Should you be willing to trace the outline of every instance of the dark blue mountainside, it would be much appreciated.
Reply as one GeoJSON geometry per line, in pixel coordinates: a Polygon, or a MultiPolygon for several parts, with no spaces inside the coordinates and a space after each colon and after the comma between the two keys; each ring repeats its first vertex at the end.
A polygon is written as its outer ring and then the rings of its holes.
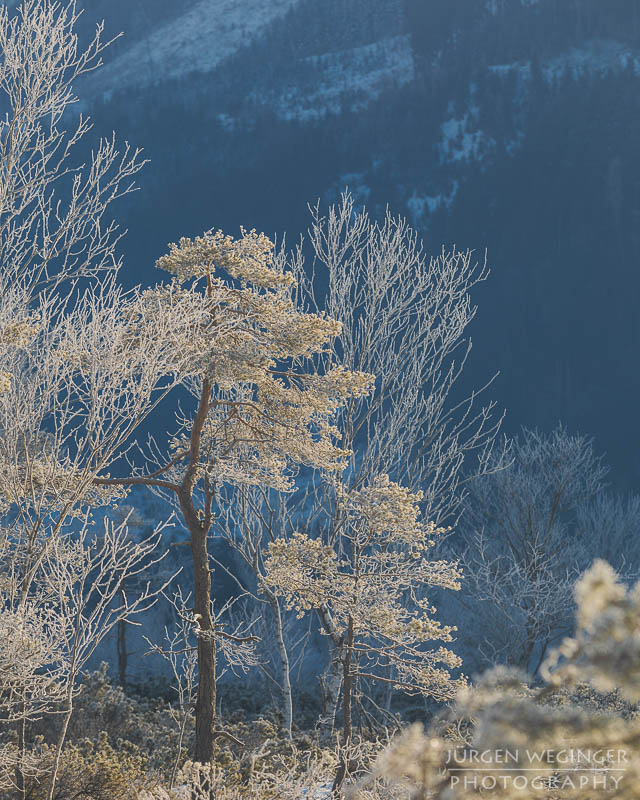
{"type": "Polygon", "coordinates": [[[127,283],[155,281],[153,265],[169,241],[216,226],[235,233],[241,225],[296,237],[306,224],[306,203],[319,197],[328,202],[346,185],[374,211],[389,206],[410,217],[434,252],[443,244],[487,250],[493,275],[475,294],[480,311],[473,327],[474,351],[469,373],[470,386],[500,370],[490,394],[508,409],[507,430],[514,433],[521,425],[550,429],[560,419],[571,429],[594,435],[621,486],[637,489],[640,482],[638,372],[640,261],[640,0],[223,0],[87,0],[83,26],[104,15],[108,32],[126,31],[107,56],[107,65],[77,87],[100,132],[113,130],[143,148],[152,162],[140,179],[142,190],[120,206],[120,216],[130,231],[124,246],[127,283]]]}

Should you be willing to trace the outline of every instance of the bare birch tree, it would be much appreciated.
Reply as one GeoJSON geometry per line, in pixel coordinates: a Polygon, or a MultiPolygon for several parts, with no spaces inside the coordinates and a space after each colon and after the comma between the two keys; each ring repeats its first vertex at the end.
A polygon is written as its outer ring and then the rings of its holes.
{"type": "Polygon", "coordinates": [[[267,579],[265,563],[265,547],[269,544],[289,537],[295,529],[288,503],[281,502],[281,493],[258,486],[236,488],[225,495],[220,504],[220,511],[216,524],[216,531],[235,549],[256,580],[258,595],[254,599],[259,603],[263,603],[270,609],[279,665],[279,677],[283,708],[283,728],[290,739],[292,734],[294,712],[290,649],[285,632],[285,610],[282,606],[282,600],[267,579]]]}
{"type": "MultiPolygon", "coordinates": [[[[422,492],[424,513],[437,525],[456,522],[470,476],[484,472],[501,420],[493,418],[494,404],[478,407],[476,392],[463,401],[454,399],[457,382],[461,376],[471,347],[465,332],[476,311],[470,300],[471,289],[488,275],[486,266],[474,264],[472,252],[444,251],[436,258],[427,258],[416,234],[402,218],[395,218],[388,212],[381,224],[373,221],[365,210],[357,210],[349,192],[322,217],[319,206],[313,208],[308,240],[313,256],[313,269],[305,265],[305,244],[301,244],[290,256],[293,270],[300,277],[301,299],[312,311],[326,308],[328,314],[343,326],[331,349],[321,356],[324,370],[339,365],[376,375],[375,392],[344,404],[337,418],[341,447],[350,452],[348,468],[342,473],[339,493],[355,492],[383,474],[409,489],[422,492]]],[[[297,530],[320,536],[341,554],[341,521],[334,480],[325,481],[319,472],[309,478],[310,490],[291,498],[262,491],[262,499],[254,495],[248,503],[260,525],[253,525],[254,535],[247,537],[248,526],[237,519],[238,536],[229,528],[228,537],[255,570],[259,585],[264,585],[264,569],[255,544],[260,526],[264,546],[278,538],[288,538],[297,530]]],[[[327,721],[332,725],[343,677],[343,637],[331,624],[330,615],[319,609],[321,624],[331,643],[330,665],[323,679],[327,721]]],[[[287,674],[286,652],[282,658],[282,674],[287,674]]],[[[290,687],[285,683],[289,695],[284,708],[290,707],[290,687]]],[[[275,623],[278,628],[278,613],[274,606],[275,623]]]]}
{"type": "MultiPolygon", "coordinates": [[[[326,308],[327,313],[342,324],[342,331],[326,359],[329,366],[339,362],[347,368],[376,375],[375,393],[345,406],[339,418],[342,445],[353,452],[345,480],[356,489],[374,475],[386,474],[409,489],[424,492],[423,508],[427,518],[437,525],[454,524],[469,480],[474,473],[484,472],[501,419],[495,419],[495,404],[478,405],[479,390],[457,397],[455,390],[472,348],[466,332],[477,311],[470,297],[473,288],[488,277],[487,263],[476,263],[472,251],[444,250],[435,257],[428,257],[416,232],[402,219],[387,212],[381,223],[371,219],[366,209],[358,210],[348,192],[322,216],[319,204],[312,209],[312,224],[308,234],[315,263],[305,287],[311,308],[326,308]]],[[[299,247],[296,259],[299,270],[303,267],[302,251],[299,247]]]]}
{"type": "MultiPolygon", "coordinates": [[[[47,712],[69,714],[79,670],[113,624],[152,600],[152,590],[143,589],[136,600],[118,606],[111,594],[114,579],[151,556],[151,544],[124,546],[118,529],[106,531],[96,551],[90,541],[96,529],[90,525],[91,508],[111,504],[123,490],[95,487],[93,479],[121,457],[138,425],[176,383],[166,359],[167,347],[161,341],[134,339],[128,334],[129,308],[139,295],[126,295],[116,286],[118,229],[106,216],[113,201],[133,190],[132,179],[142,165],[139,152],[117,146],[114,138],[99,141],[81,164],[77,154],[92,127],[87,119],[73,113],[75,79],[100,65],[105,46],[100,25],[88,47],[81,51],[74,29],[78,16],[74,2],[23,0],[13,11],[0,6],[0,180],[0,498],[2,521],[0,544],[0,626],[3,630],[0,687],[0,740],[11,726],[18,727],[14,782],[18,796],[23,796],[28,756],[25,729],[27,720],[47,712]]],[[[66,728],[63,723],[48,791],[54,793],[56,771],[66,728]]]]}
{"type": "MultiPolygon", "coordinates": [[[[78,524],[93,508],[110,504],[122,496],[122,489],[96,487],[92,481],[126,451],[133,431],[175,383],[171,375],[167,379],[164,346],[130,338],[127,331],[128,303],[110,280],[81,294],[70,304],[69,300],[40,295],[33,304],[32,322],[6,346],[2,368],[8,380],[0,397],[0,461],[0,496],[4,505],[4,526],[0,571],[9,588],[1,612],[23,620],[25,613],[51,620],[51,599],[42,594],[43,570],[53,571],[64,546],[77,531],[78,524]]],[[[118,547],[108,568],[119,572],[122,579],[130,565],[125,548],[118,547]]],[[[23,743],[24,725],[33,694],[27,686],[18,739],[23,743]]],[[[96,582],[108,565],[106,561],[93,566],[96,582]]],[[[59,604],[58,626],[63,625],[65,608],[59,604]]],[[[5,336],[15,323],[11,322],[4,328],[5,336]]],[[[71,685],[78,676],[73,668],[71,685]]],[[[80,591],[79,576],[73,585],[80,591]]]]}
{"type": "MultiPolygon", "coordinates": [[[[133,596],[121,602],[118,598],[120,583],[124,575],[134,578],[163,557],[158,550],[163,525],[148,539],[138,543],[129,540],[126,522],[115,525],[106,520],[101,530],[90,519],[87,513],[80,525],[66,527],[48,539],[46,549],[32,577],[26,601],[19,600],[23,590],[21,548],[16,553],[14,536],[5,537],[0,560],[2,614],[0,620],[4,635],[0,648],[0,706],[4,723],[21,722],[48,714],[62,715],[53,764],[48,766],[48,797],[53,798],[59,765],[81,672],[99,645],[115,626],[150,608],[164,587],[151,588],[148,582],[133,596]]],[[[17,752],[15,789],[22,790],[21,773],[30,771],[22,767],[22,762],[30,762],[25,742],[21,742],[17,752]]],[[[0,784],[10,779],[4,764],[0,770],[0,784]]]]}
{"type": "Polygon", "coordinates": [[[79,145],[91,131],[90,120],[71,111],[77,100],[72,87],[78,77],[102,65],[101,56],[110,43],[102,40],[103,25],[98,25],[95,36],[87,48],[81,51],[74,29],[79,15],[75,2],[54,2],[50,0],[22,0],[12,13],[6,5],[0,6],[0,93],[4,118],[0,118],[0,161],[3,170],[0,185],[0,252],[2,260],[0,287],[5,307],[15,306],[17,318],[31,298],[79,276],[85,277],[112,270],[119,263],[115,249],[120,236],[116,223],[104,219],[111,202],[132,190],[132,179],[142,166],[139,151],[126,146],[120,152],[114,138],[100,140],[86,163],[75,162],[79,145]]]}
{"type": "Polygon", "coordinates": [[[612,509],[601,496],[606,469],[594,452],[592,440],[584,436],[570,435],[561,425],[548,435],[525,429],[513,443],[511,463],[495,461],[495,471],[474,481],[468,500],[463,540],[459,550],[466,578],[461,597],[467,612],[467,625],[461,624],[461,637],[472,657],[479,657],[476,668],[502,662],[536,674],[550,645],[567,633],[571,622],[573,584],[598,553],[598,540],[603,534],[591,537],[594,525],[612,525],[616,519],[612,509]],[[612,515],[605,520],[601,512],[588,525],[585,516],[586,508],[594,512],[605,510],[612,515]]]}

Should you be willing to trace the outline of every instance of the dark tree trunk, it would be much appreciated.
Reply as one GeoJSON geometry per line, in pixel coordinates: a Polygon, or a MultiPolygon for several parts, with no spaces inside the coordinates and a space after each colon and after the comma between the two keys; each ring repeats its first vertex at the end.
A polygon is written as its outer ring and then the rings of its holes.
{"type": "Polygon", "coordinates": [[[194,573],[194,612],[199,628],[205,635],[198,635],[198,688],[195,712],[195,724],[196,730],[194,760],[205,765],[213,763],[214,749],[216,702],[216,646],[211,608],[211,573],[207,548],[207,536],[211,523],[211,494],[207,480],[204,485],[206,500],[204,512],[196,512],[193,497],[194,487],[198,479],[197,469],[201,459],[201,439],[209,408],[211,389],[210,381],[204,378],[199,405],[191,433],[189,465],[177,494],[186,525],[189,531],[194,573]]]}
{"type": "Polygon", "coordinates": [[[178,494],[181,509],[190,534],[190,543],[194,574],[194,613],[199,629],[210,635],[197,637],[198,664],[198,688],[195,711],[195,725],[196,729],[194,761],[204,764],[209,764],[213,761],[216,702],[216,645],[214,637],[214,627],[211,611],[211,573],[207,548],[208,525],[202,522],[194,507],[190,491],[182,489],[178,494]]]}
{"type": "Polygon", "coordinates": [[[213,759],[216,704],[216,645],[213,635],[214,627],[211,612],[211,575],[206,543],[206,532],[200,529],[191,532],[191,545],[194,573],[194,610],[200,629],[210,633],[210,637],[198,636],[198,689],[195,712],[196,720],[195,759],[198,763],[209,764],[213,759]]]}
{"type": "Polygon", "coordinates": [[[353,619],[349,617],[348,626],[346,634],[343,661],[343,719],[342,746],[343,750],[332,790],[334,794],[338,793],[346,777],[350,766],[349,759],[349,751],[352,741],[352,714],[353,680],[352,660],[354,631],[353,630],[353,619]]]}

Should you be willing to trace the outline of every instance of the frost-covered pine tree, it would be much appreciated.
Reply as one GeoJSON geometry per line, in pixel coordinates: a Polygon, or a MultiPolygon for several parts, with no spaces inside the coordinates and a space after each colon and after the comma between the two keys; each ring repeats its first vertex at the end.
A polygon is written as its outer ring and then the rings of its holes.
{"type": "MultiPolygon", "coordinates": [[[[237,240],[218,231],[171,245],[169,254],[159,259],[157,266],[174,274],[173,282],[143,292],[131,309],[129,334],[132,339],[162,336],[177,353],[173,372],[189,391],[193,402],[191,413],[177,412],[177,430],[165,446],[154,441],[148,454],[148,467],[123,478],[105,477],[94,482],[101,487],[145,485],[161,493],[177,506],[189,531],[194,573],[194,618],[198,657],[195,761],[206,764],[212,760],[215,738],[225,733],[216,728],[216,640],[231,636],[218,624],[212,606],[212,579],[208,546],[222,486],[258,486],[286,492],[294,486],[295,466],[302,464],[333,472],[341,470],[349,453],[337,446],[333,419],[340,406],[371,391],[372,378],[367,373],[346,370],[339,365],[318,372],[310,358],[324,350],[341,330],[340,324],[323,314],[301,312],[294,301],[295,277],[275,255],[274,244],[262,234],[245,230],[237,240]]],[[[236,632],[233,636],[240,644],[244,638],[236,632]]]]}
{"type": "MultiPolygon", "coordinates": [[[[419,504],[423,498],[381,476],[369,485],[346,495],[341,501],[340,551],[303,533],[296,533],[289,539],[280,539],[270,544],[266,564],[267,582],[301,614],[310,610],[321,612],[340,643],[343,656],[342,692],[343,746],[346,752],[352,743],[352,716],[355,693],[360,681],[386,683],[409,694],[422,694],[443,700],[452,698],[461,680],[452,679],[450,671],[460,666],[460,660],[442,644],[433,650],[432,642],[452,642],[454,627],[444,626],[434,618],[435,610],[424,594],[431,586],[458,590],[460,574],[455,563],[431,559],[429,551],[441,530],[421,520],[419,504]]],[[[348,765],[344,759],[335,781],[336,788],[342,784],[348,765]]]]}

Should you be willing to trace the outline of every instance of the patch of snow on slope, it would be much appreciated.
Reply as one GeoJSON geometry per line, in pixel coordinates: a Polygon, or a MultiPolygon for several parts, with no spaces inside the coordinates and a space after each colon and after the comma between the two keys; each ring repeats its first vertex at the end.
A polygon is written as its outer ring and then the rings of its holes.
{"type": "Polygon", "coordinates": [[[612,40],[593,40],[584,47],[580,48],[572,48],[565,54],[548,62],[544,67],[545,76],[549,81],[567,71],[575,77],[591,72],[598,72],[604,74],[626,68],[630,61],[637,74],[639,67],[638,53],[633,51],[622,43],[612,40]]]}
{"type": "Polygon", "coordinates": [[[461,119],[452,118],[441,124],[442,138],[439,146],[442,163],[447,163],[482,159],[488,149],[492,147],[494,142],[486,137],[483,131],[478,129],[471,130],[472,117],[474,116],[473,111],[464,115],[461,119]]]}
{"type": "Polygon", "coordinates": [[[413,195],[407,200],[407,206],[414,222],[423,218],[427,211],[431,214],[439,208],[442,204],[442,195],[432,196],[420,196],[414,189],[413,195]]]}
{"type": "MultiPolygon", "coordinates": [[[[640,74],[640,54],[620,42],[613,40],[597,40],[589,41],[583,48],[572,48],[541,65],[542,74],[549,83],[567,73],[574,77],[595,72],[601,74],[618,71],[632,65],[636,74],[640,74]]],[[[513,72],[519,72],[522,77],[529,79],[531,72],[531,62],[515,62],[508,64],[490,65],[489,70],[495,74],[504,76],[513,72]]]]}
{"type": "Polygon", "coordinates": [[[147,86],[195,71],[206,72],[212,71],[218,63],[251,40],[264,26],[296,4],[297,0],[210,0],[202,0],[178,19],[156,29],[144,39],[137,42],[101,70],[95,80],[101,91],[108,93],[121,88],[147,86]]]}
{"type": "Polygon", "coordinates": [[[279,97],[280,115],[283,119],[312,119],[321,117],[328,113],[338,113],[345,108],[356,110],[363,108],[389,86],[399,87],[408,83],[414,78],[414,64],[410,37],[405,34],[386,38],[372,44],[338,52],[309,57],[305,62],[313,68],[315,75],[313,88],[297,85],[289,86],[279,97]]]}
{"type": "Polygon", "coordinates": [[[427,214],[431,215],[441,207],[450,208],[457,194],[459,187],[459,181],[454,179],[451,184],[448,194],[440,194],[436,196],[424,195],[419,195],[415,188],[412,195],[407,201],[407,206],[412,220],[414,224],[418,224],[422,222],[427,214]]]}
{"type": "MultiPolygon", "coordinates": [[[[486,0],[485,7],[492,16],[497,16],[504,8],[505,4],[505,0],[486,0]]],[[[520,0],[521,5],[524,7],[528,7],[539,4],[539,0],[520,0]]]]}

